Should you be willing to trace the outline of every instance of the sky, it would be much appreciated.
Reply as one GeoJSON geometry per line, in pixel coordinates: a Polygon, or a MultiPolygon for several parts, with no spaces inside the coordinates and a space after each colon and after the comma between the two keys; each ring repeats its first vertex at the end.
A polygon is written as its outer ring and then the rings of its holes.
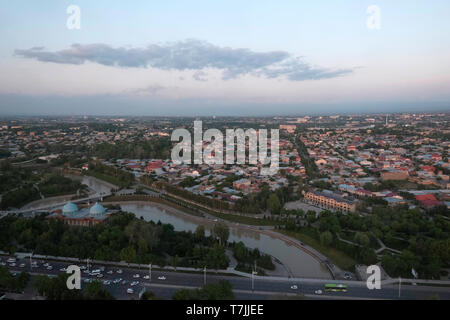
{"type": "Polygon", "coordinates": [[[0,0],[0,103],[0,115],[178,115],[182,116],[219,115],[296,115],[330,113],[352,113],[450,110],[450,1],[446,0],[357,0],[279,1],[191,0],[187,1],[53,0],[0,0]],[[74,4],[79,10],[79,20],[75,11],[68,10],[74,4]]]}

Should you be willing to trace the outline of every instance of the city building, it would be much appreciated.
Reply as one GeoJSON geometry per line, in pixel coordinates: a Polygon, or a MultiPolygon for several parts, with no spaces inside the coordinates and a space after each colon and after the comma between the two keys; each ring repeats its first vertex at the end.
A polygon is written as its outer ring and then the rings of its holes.
{"type": "Polygon", "coordinates": [[[310,191],[305,194],[305,199],[310,202],[316,205],[327,208],[327,209],[331,209],[343,212],[355,212],[356,208],[356,203],[354,200],[346,199],[330,191],[318,192],[320,191],[310,191]]]}
{"type": "Polygon", "coordinates": [[[85,208],[79,209],[73,202],[69,202],[61,209],[59,209],[52,213],[49,217],[63,221],[69,225],[74,226],[78,226],[89,227],[97,224],[102,222],[110,215],[107,211],[102,205],[98,203],[94,204],[91,208],[85,208]]]}

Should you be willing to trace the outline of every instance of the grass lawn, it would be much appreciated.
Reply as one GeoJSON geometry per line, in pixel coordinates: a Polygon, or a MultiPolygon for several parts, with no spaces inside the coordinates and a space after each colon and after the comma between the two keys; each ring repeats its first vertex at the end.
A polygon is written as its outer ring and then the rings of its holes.
{"type": "Polygon", "coordinates": [[[315,249],[327,257],[336,265],[340,268],[346,270],[351,270],[353,266],[357,263],[354,259],[343,252],[331,247],[327,247],[323,246],[320,242],[307,234],[289,231],[283,230],[275,230],[278,232],[296,239],[315,249]]]}

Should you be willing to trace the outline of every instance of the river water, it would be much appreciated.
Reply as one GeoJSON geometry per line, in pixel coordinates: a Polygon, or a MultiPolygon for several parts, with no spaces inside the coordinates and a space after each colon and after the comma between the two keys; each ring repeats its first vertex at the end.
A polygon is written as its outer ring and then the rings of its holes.
{"type": "MultiPolygon", "coordinates": [[[[237,242],[242,241],[246,247],[253,249],[258,248],[261,252],[272,255],[281,261],[290,271],[294,277],[300,277],[330,279],[332,278],[327,268],[321,264],[309,254],[283,241],[261,233],[251,230],[230,226],[230,233],[229,242],[237,242]]],[[[176,231],[195,231],[198,225],[204,225],[208,235],[215,222],[183,213],[176,209],[156,203],[148,204],[134,204],[122,204],[121,207],[123,211],[134,213],[138,218],[143,217],[146,221],[150,221],[166,223],[173,225],[176,231]]]]}

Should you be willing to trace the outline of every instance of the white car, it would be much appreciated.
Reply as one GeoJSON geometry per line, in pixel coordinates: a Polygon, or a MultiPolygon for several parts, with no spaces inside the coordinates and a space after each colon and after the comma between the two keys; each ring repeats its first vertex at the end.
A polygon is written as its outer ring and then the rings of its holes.
{"type": "Polygon", "coordinates": [[[44,267],[48,267],[49,265],[49,263],[44,263],[43,265],[44,267]]]}
{"type": "Polygon", "coordinates": [[[166,280],[166,277],[165,276],[162,276],[158,277],[158,280],[166,280]]]}
{"type": "Polygon", "coordinates": [[[103,278],[103,274],[99,274],[98,273],[97,278],[103,278]]]}
{"type": "Polygon", "coordinates": [[[4,262],[0,262],[0,266],[6,266],[6,263],[4,262]]]}
{"type": "Polygon", "coordinates": [[[24,268],[25,266],[25,264],[23,263],[19,265],[19,267],[24,268]]]}
{"type": "Polygon", "coordinates": [[[144,276],[143,278],[147,280],[150,279],[150,276],[148,275],[144,276]]]}
{"type": "Polygon", "coordinates": [[[10,267],[15,267],[16,265],[16,263],[12,263],[11,262],[10,267]]]}
{"type": "Polygon", "coordinates": [[[60,269],[61,272],[66,272],[67,270],[67,269],[63,267],[63,268],[60,269]]]}
{"type": "Polygon", "coordinates": [[[86,266],[82,265],[81,267],[80,265],[80,270],[84,270],[87,269],[86,266]]]}
{"type": "Polygon", "coordinates": [[[314,293],[317,295],[321,295],[323,293],[322,290],[316,290],[314,293]]]}
{"type": "Polygon", "coordinates": [[[116,284],[120,283],[122,280],[121,278],[114,280],[113,283],[116,284]]]}
{"type": "Polygon", "coordinates": [[[53,267],[49,265],[48,267],[47,265],[47,270],[53,270],[53,267]]]}
{"type": "Polygon", "coordinates": [[[138,278],[141,276],[139,274],[135,274],[134,276],[133,274],[133,278],[138,278]]]}
{"type": "Polygon", "coordinates": [[[102,283],[105,285],[110,285],[111,283],[111,281],[110,280],[106,280],[102,283]]]}
{"type": "Polygon", "coordinates": [[[131,286],[135,286],[139,284],[139,281],[135,281],[131,283],[131,286]]]}
{"type": "Polygon", "coordinates": [[[116,271],[118,274],[122,274],[124,272],[120,269],[116,271]]]}
{"type": "Polygon", "coordinates": [[[111,270],[106,273],[108,274],[113,274],[113,271],[111,270]]]}
{"type": "Polygon", "coordinates": [[[298,288],[298,286],[296,285],[292,285],[291,288],[293,290],[297,290],[298,288]]]}
{"type": "Polygon", "coordinates": [[[133,294],[134,292],[135,291],[131,288],[128,288],[127,291],[128,294],[133,294]]]}

